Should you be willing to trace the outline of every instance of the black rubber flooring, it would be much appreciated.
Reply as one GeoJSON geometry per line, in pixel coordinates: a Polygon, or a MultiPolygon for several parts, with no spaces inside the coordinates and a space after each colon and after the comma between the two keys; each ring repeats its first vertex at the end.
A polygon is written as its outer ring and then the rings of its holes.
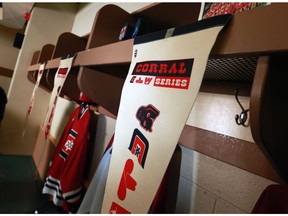
{"type": "Polygon", "coordinates": [[[32,157],[28,156],[14,156],[0,155],[0,213],[8,213],[31,214],[38,210],[38,213],[59,213],[55,207],[48,201],[48,197],[42,194],[43,183],[37,176],[36,168],[34,163],[32,157]]]}

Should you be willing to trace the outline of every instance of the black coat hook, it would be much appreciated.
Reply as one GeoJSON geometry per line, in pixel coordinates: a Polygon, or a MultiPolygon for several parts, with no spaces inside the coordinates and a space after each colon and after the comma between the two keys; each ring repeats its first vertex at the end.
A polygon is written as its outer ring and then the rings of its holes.
{"type": "Polygon", "coordinates": [[[247,126],[249,125],[245,125],[245,123],[247,120],[247,114],[249,110],[250,109],[246,109],[246,111],[241,104],[238,98],[238,95],[239,91],[237,88],[235,91],[235,97],[237,102],[241,108],[241,110],[242,110],[240,114],[235,115],[235,120],[238,125],[247,126]]]}

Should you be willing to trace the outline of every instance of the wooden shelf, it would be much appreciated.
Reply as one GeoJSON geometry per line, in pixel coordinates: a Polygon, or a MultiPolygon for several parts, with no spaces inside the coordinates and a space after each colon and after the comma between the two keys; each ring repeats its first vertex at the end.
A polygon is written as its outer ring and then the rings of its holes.
{"type": "Polygon", "coordinates": [[[288,3],[271,3],[270,5],[264,6],[240,13],[234,14],[230,23],[219,35],[215,44],[211,52],[211,57],[228,56],[242,56],[255,55],[259,56],[273,53],[286,52],[288,49],[288,43],[287,38],[288,32],[286,27],[288,20],[288,3]]]}
{"type": "MultiPolygon", "coordinates": [[[[236,57],[240,56],[244,57],[249,56],[257,56],[274,53],[285,52],[288,50],[288,41],[286,40],[288,32],[283,26],[283,22],[288,21],[288,4],[282,3],[273,3],[270,5],[264,6],[245,12],[234,14],[232,19],[227,27],[225,27],[218,37],[212,50],[210,58],[219,58],[235,56],[236,57]]],[[[79,52],[74,62],[73,66],[86,66],[106,64],[121,64],[130,63],[132,55],[133,39],[119,42],[115,41],[108,44],[103,44],[93,47],[94,48],[89,47],[85,50],[79,52]]],[[[47,67],[52,68],[56,68],[60,65],[55,62],[52,66],[48,61],[47,67]]],[[[35,69],[32,64],[28,69],[28,71],[35,69]]],[[[117,35],[120,33],[117,30],[117,35]]]]}
{"type": "Polygon", "coordinates": [[[182,132],[179,140],[179,144],[183,146],[208,156],[214,158],[245,170],[263,177],[279,183],[283,183],[282,179],[275,169],[271,164],[271,161],[267,159],[258,146],[253,143],[243,140],[232,137],[222,135],[217,133],[186,125],[182,132]]]}
{"type": "MultiPolygon", "coordinates": [[[[54,78],[60,63],[61,58],[63,58],[74,55],[81,51],[85,50],[87,43],[87,39],[78,36],[68,32],[64,32],[59,36],[53,53],[52,60],[47,62],[47,67],[48,71],[46,77],[46,81],[51,88],[52,91],[54,84],[54,78]]],[[[76,101],[79,97],[80,91],[77,84],[77,77],[79,69],[74,67],[70,70],[68,77],[66,78],[67,82],[64,83],[61,94],[66,95],[70,98],[76,101]]]]}
{"type": "MultiPolygon", "coordinates": [[[[32,65],[33,63],[34,69],[35,70],[28,71],[27,77],[32,83],[36,83],[38,74],[38,72],[40,65],[41,64],[48,61],[49,60],[51,60],[53,52],[55,48],[55,46],[51,44],[47,44],[42,47],[41,51],[38,51],[34,52],[31,62],[32,65]]],[[[41,87],[49,91],[49,86],[46,82],[45,79],[41,79],[40,86],[41,87]]],[[[42,76],[44,76],[45,77],[47,73],[47,69],[45,69],[42,76]]],[[[33,70],[33,67],[32,68],[33,70]]]]}
{"type": "Polygon", "coordinates": [[[59,57],[60,58],[56,58],[49,60],[45,66],[45,69],[58,69],[58,68],[60,64],[61,58],[59,57]]]}
{"type": "Polygon", "coordinates": [[[134,43],[133,39],[128,39],[130,40],[123,41],[94,48],[86,50],[86,51],[79,52],[73,64],[73,65],[78,66],[93,66],[97,65],[118,64],[130,64],[132,55],[133,41],[134,43]]]}

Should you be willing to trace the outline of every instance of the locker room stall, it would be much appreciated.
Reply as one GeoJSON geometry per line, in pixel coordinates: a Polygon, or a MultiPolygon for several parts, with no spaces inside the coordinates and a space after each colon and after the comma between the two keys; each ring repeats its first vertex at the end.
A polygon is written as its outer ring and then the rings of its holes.
{"type": "MultiPolygon", "coordinates": [[[[265,186],[287,182],[286,158],[281,152],[285,153],[288,149],[283,145],[285,132],[283,126],[287,117],[283,114],[287,107],[287,100],[280,98],[285,86],[282,75],[286,67],[287,33],[281,26],[288,8],[288,4],[272,4],[235,14],[230,24],[220,34],[212,50],[198,97],[179,140],[182,154],[178,159],[182,166],[174,167],[179,173],[174,183],[177,189],[167,202],[173,202],[167,213],[250,213],[265,186]],[[247,121],[240,126],[234,116],[241,113],[243,107],[249,109],[247,121]],[[235,97],[235,89],[240,90],[235,97]]],[[[93,152],[88,169],[89,173],[85,183],[87,188],[100,160],[102,154],[110,138],[114,132],[122,87],[131,61],[133,39],[119,41],[119,33],[124,24],[134,25],[139,17],[143,17],[148,24],[147,33],[191,23],[197,21],[202,5],[198,3],[121,3],[113,5],[96,3],[64,4],[54,4],[37,3],[33,10],[25,32],[25,38],[15,66],[10,86],[5,117],[0,129],[0,153],[10,155],[32,155],[40,177],[44,181],[47,171],[48,163],[56,147],[69,116],[77,105],[77,98],[81,91],[99,104],[95,116],[98,120],[94,129],[93,152]],[[56,71],[62,58],[77,52],[72,70],[64,84],[63,90],[55,108],[55,115],[49,137],[49,145],[42,146],[44,131],[43,124],[56,71]],[[39,67],[42,62],[46,62],[44,75],[37,93],[32,115],[27,126],[24,123],[25,114],[37,76],[39,67]],[[23,128],[27,129],[25,137],[21,137],[23,128]]]]}

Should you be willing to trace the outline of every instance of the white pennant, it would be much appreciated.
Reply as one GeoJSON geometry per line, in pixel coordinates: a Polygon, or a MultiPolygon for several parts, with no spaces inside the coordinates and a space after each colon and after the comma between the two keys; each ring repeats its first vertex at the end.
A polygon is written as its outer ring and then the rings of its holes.
{"type": "Polygon", "coordinates": [[[58,98],[61,92],[63,86],[72,66],[73,62],[75,56],[64,59],[62,59],[59,66],[54,78],[54,86],[50,97],[49,106],[46,116],[45,123],[44,122],[45,130],[45,138],[47,139],[48,134],[49,134],[53,118],[54,112],[58,98]]]}
{"type": "Polygon", "coordinates": [[[27,113],[29,114],[27,115],[31,115],[33,108],[35,97],[35,95],[39,86],[42,76],[44,72],[45,67],[45,63],[44,63],[42,64],[41,64],[38,71],[37,78],[32,94],[30,101],[30,102],[27,113]]]}
{"type": "Polygon", "coordinates": [[[147,213],[163,177],[198,93],[204,74],[210,52],[219,33],[230,17],[229,15],[200,21],[191,25],[177,28],[164,32],[160,32],[136,38],[133,47],[133,55],[129,71],[123,87],[116,125],[113,149],[102,208],[102,213],[147,213]]]}

